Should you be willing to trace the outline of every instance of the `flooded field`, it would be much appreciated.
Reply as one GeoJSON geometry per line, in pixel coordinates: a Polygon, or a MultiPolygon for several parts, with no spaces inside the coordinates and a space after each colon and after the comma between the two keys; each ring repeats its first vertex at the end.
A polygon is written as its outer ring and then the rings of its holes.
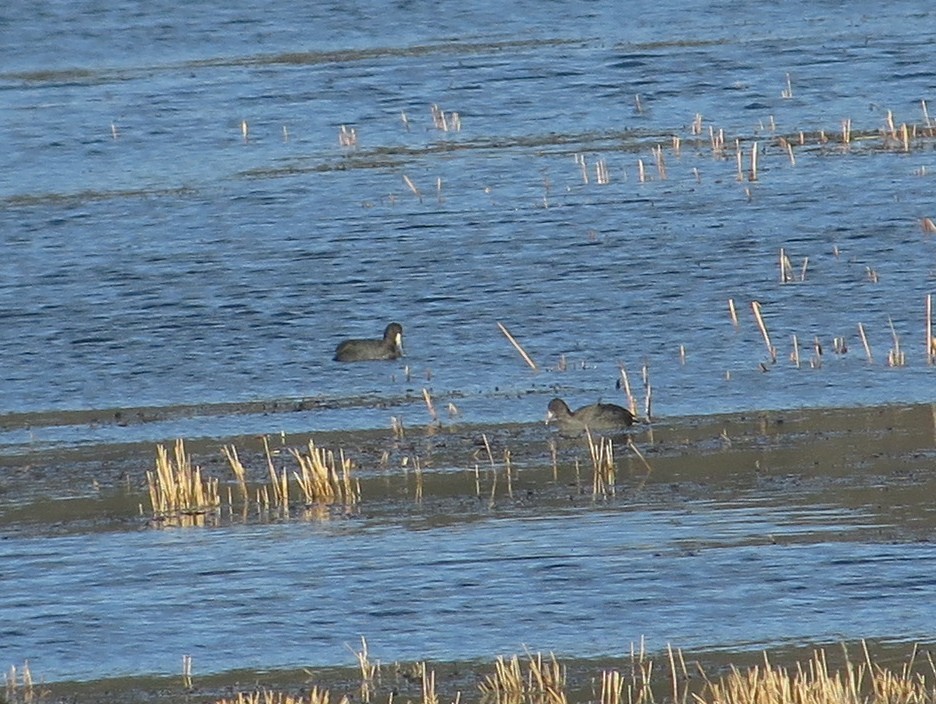
{"type": "MultiPolygon", "coordinates": [[[[935,615],[924,596],[932,589],[934,511],[931,505],[934,419],[932,406],[700,416],[662,422],[613,438],[615,474],[608,483],[585,438],[557,436],[543,426],[417,427],[397,436],[389,431],[316,435],[316,444],[346,455],[356,490],[345,500],[307,505],[292,476],[288,511],[255,499],[270,482],[265,454],[255,437],[230,438],[247,470],[250,500],[239,501],[236,481],[216,442],[189,443],[193,462],[228,486],[218,511],[196,518],[205,528],[179,528],[154,517],[142,476],[153,460],[138,446],[100,448],[107,459],[88,461],[82,450],[49,456],[6,473],[0,549],[6,567],[3,636],[28,653],[31,669],[55,681],[180,672],[181,655],[191,656],[195,671],[205,677],[237,669],[288,671],[352,665],[361,637],[367,638],[372,656],[384,662],[475,662],[528,649],[587,659],[626,655],[642,639],[656,651],[670,643],[707,655],[871,638],[896,645],[929,640],[935,615]]],[[[273,437],[271,456],[278,475],[299,469],[286,447],[304,451],[308,436],[273,437]]]]}

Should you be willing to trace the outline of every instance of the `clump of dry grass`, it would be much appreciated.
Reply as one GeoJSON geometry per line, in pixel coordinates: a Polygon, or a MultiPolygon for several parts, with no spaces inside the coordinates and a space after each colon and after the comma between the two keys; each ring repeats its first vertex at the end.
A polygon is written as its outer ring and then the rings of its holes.
{"type": "MultiPolygon", "coordinates": [[[[247,693],[239,692],[234,698],[224,698],[216,700],[216,704],[331,704],[331,697],[329,691],[315,687],[306,695],[294,695],[283,692],[271,690],[261,690],[247,693]]],[[[346,695],[337,700],[337,704],[350,704],[350,701],[346,695]]]]}
{"type": "MultiPolygon", "coordinates": [[[[785,704],[792,702],[799,704],[930,704],[936,700],[936,688],[921,674],[914,671],[915,654],[896,672],[874,664],[864,645],[864,662],[855,664],[846,659],[845,667],[834,671],[829,668],[825,650],[816,651],[807,663],[797,663],[794,669],[771,665],[765,653],[763,665],[752,667],[744,671],[732,667],[730,673],[713,682],[705,677],[705,685],[701,693],[691,695],[696,704],[785,704]]],[[[936,668],[927,655],[932,674],[936,674],[936,668]]]]}
{"type": "MultiPolygon", "coordinates": [[[[831,667],[825,650],[816,650],[809,660],[784,667],[772,664],[765,652],[762,664],[744,668],[733,666],[717,678],[711,678],[697,662],[690,671],[681,651],[668,647],[662,663],[648,655],[641,640],[639,648],[632,646],[629,660],[620,668],[602,670],[594,679],[591,696],[574,694],[575,700],[597,704],[851,704],[936,704],[936,665],[928,653],[924,662],[918,663],[918,653],[915,648],[908,661],[895,671],[875,664],[863,643],[861,661],[853,662],[844,650],[844,663],[837,668],[831,667]]],[[[493,672],[477,683],[482,704],[567,704],[569,700],[567,668],[552,654],[546,655],[526,653],[526,658],[501,656],[496,659],[493,672]]],[[[328,690],[315,687],[305,697],[270,690],[241,693],[232,698],[216,700],[216,704],[331,704],[328,690]]],[[[405,679],[421,684],[420,694],[407,701],[419,704],[439,704],[435,673],[422,661],[413,665],[405,679]]],[[[366,643],[362,638],[363,650],[357,654],[364,680],[372,683],[376,674],[366,654],[366,643]]],[[[397,692],[387,692],[387,704],[393,704],[397,692]]],[[[336,704],[350,704],[349,696],[343,696],[336,704]]],[[[460,691],[453,702],[462,702],[460,691]]],[[[377,692],[369,690],[369,697],[377,692]]]]}
{"type": "Polygon", "coordinates": [[[554,654],[550,654],[549,659],[544,659],[540,652],[534,655],[528,653],[526,675],[516,654],[509,660],[499,656],[495,663],[495,673],[486,677],[479,685],[483,701],[492,701],[498,704],[516,704],[522,701],[533,702],[540,704],[566,704],[566,668],[559,663],[554,654]]]}
{"type": "Polygon", "coordinates": [[[42,695],[35,686],[27,660],[18,670],[15,665],[11,665],[5,674],[5,698],[0,694],[0,702],[8,702],[12,704],[29,704],[40,699],[42,695]]]}
{"type": "Polygon", "coordinates": [[[221,503],[218,491],[218,479],[202,478],[200,468],[192,466],[190,458],[186,453],[183,440],[176,441],[172,457],[163,445],[157,445],[156,465],[154,470],[146,473],[152,512],[156,518],[167,518],[185,514],[205,514],[217,512],[221,503]]]}
{"type": "Polygon", "coordinates": [[[586,434],[593,470],[592,494],[593,499],[612,497],[616,494],[616,466],[614,458],[612,441],[608,438],[598,436],[596,443],[590,432],[586,428],[586,434]]]}
{"type": "Polygon", "coordinates": [[[299,464],[300,471],[293,474],[303,495],[303,499],[306,504],[322,503],[326,504],[341,503],[348,506],[356,504],[360,497],[359,485],[351,479],[351,461],[344,456],[343,450],[339,450],[339,457],[337,461],[334,452],[318,447],[309,439],[307,455],[295,450],[290,451],[299,464]]]}

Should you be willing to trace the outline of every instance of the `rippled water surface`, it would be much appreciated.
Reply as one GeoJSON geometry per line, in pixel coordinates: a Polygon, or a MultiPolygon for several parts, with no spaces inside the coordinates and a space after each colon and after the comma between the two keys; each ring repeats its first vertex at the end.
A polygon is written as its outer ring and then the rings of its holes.
{"type": "Polygon", "coordinates": [[[879,635],[912,639],[933,632],[934,614],[917,610],[935,559],[928,544],[894,546],[864,539],[865,512],[824,499],[787,515],[782,502],[625,505],[607,510],[538,510],[421,527],[362,515],[336,523],[230,526],[201,532],[138,530],[132,496],[115,509],[132,530],[54,530],[25,531],[29,502],[79,500],[93,487],[140,486],[155,443],[178,437],[204,438],[390,429],[391,415],[411,428],[429,422],[423,389],[449,422],[464,427],[540,422],[548,399],[559,393],[574,404],[625,398],[617,388],[623,363],[643,411],[649,383],[654,418],[819,407],[930,403],[936,389],[926,355],[926,299],[936,280],[933,185],[936,156],[930,114],[936,79],[920,38],[936,33],[936,10],[918,2],[872,3],[527,3],[242,3],[16,3],[0,12],[0,507],[8,533],[0,543],[0,665],[30,659],[49,680],[174,670],[186,651],[206,670],[347,661],[345,644],[378,631],[385,657],[478,658],[529,645],[583,656],[623,650],[634,637],[711,648],[879,635]],[[404,324],[406,357],[398,362],[342,366],[331,359],[342,338],[378,336],[390,319],[404,324]],[[540,367],[531,371],[500,331],[504,323],[540,367]],[[800,545],[771,545],[764,537],[812,535],[800,545]],[[737,604],[773,604],[755,623],[737,604]],[[759,301],[775,362],[751,309],[759,301]],[[354,130],[355,144],[340,145],[341,129],[354,130]],[[781,249],[793,267],[782,282],[781,249]]]}

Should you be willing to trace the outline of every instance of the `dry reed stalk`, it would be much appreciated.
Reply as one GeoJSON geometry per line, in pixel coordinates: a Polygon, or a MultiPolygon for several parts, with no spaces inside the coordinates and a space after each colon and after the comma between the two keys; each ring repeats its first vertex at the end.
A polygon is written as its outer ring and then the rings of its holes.
{"type": "Polygon", "coordinates": [[[628,375],[625,367],[622,362],[619,366],[621,377],[621,383],[628,401],[628,408],[635,417],[637,411],[635,398],[632,393],[628,375]]]}
{"type": "Polygon", "coordinates": [[[580,167],[583,183],[587,185],[589,181],[588,169],[587,160],[584,154],[576,154],[574,158],[575,158],[575,163],[580,167]]]}
{"type": "Polygon", "coordinates": [[[758,142],[754,142],[751,147],[750,158],[750,169],[748,177],[749,181],[758,181],[758,142]]]}
{"type": "Polygon", "coordinates": [[[638,115],[643,114],[643,108],[639,94],[635,94],[635,110],[638,115]]]}
{"type": "Polygon", "coordinates": [[[111,128],[112,140],[117,141],[119,137],[118,130],[117,126],[113,121],[110,126],[111,128]]]}
{"type": "Polygon", "coordinates": [[[928,112],[927,107],[926,100],[921,100],[921,106],[924,119],[924,123],[927,128],[930,128],[932,125],[928,112]]]}
{"type": "Polygon", "coordinates": [[[804,258],[800,273],[800,281],[805,281],[805,278],[808,266],[809,259],[808,256],[804,258]]]}
{"type": "Polygon", "coordinates": [[[625,678],[619,671],[613,670],[611,671],[602,671],[600,697],[599,704],[622,704],[622,696],[625,683],[625,678]]]}
{"type": "Polygon", "coordinates": [[[405,183],[414,195],[421,201],[421,193],[410,178],[404,173],[402,177],[405,183]]]}
{"type": "Polygon", "coordinates": [[[391,429],[392,433],[397,440],[402,440],[405,436],[405,431],[402,419],[401,417],[391,416],[391,429]]]}
{"type": "Polygon", "coordinates": [[[615,480],[616,470],[613,455],[613,446],[610,438],[598,437],[598,443],[595,443],[590,431],[586,428],[586,436],[593,468],[592,496],[593,500],[599,497],[605,498],[615,495],[615,480]]]}
{"type": "Polygon", "coordinates": [[[638,161],[638,174],[639,182],[643,184],[646,180],[645,168],[643,160],[639,158],[638,161]]]}
{"type": "Polygon", "coordinates": [[[701,113],[696,113],[693,120],[691,127],[691,134],[699,136],[702,132],[702,126],[703,118],[701,113]]]}
{"type": "Polygon", "coordinates": [[[651,150],[654,156],[658,174],[660,181],[667,179],[667,172],[663,153],[663,149],[661,145],[658,145],[651,150]]]}
{"type": "Polygon", "coordinates": [[[869,266],[866,266],[866,271],[867,277],[870,282],[875,284],[879,282],[879,276],[877,272],[869,266]]]}
{"type": "Polygon", "coordinates": [[[737,329],[739,325],[738,317],[733,299],[729,298],[728,301],[728,305],[731,319],[733,326],[737,329]]]}
{"type": "Polygon", "coordinates": [[[186,690],[190,690],[193,688],[192,667],[192,659],[190,655],[182,655],[182,674],[183,686],[186,690]]]}
{"type": "Polygon", "coordinates": [[[893,345],[892,349],[888,351],[888,362],[889,366],[896,367],[905,366],[905,354],[901,348],[898,334],[897,334],[891,318],[888,316],[888,322],[892,335],[893,345]]]}
{"type": "Polygon", "coordinates": [[[797,368],[800,368],[800,355],[798,339],[796,334],[792,334],[792,345],[791,360],[797,368]]]}
{"type": "Polygon", "coordinates": [[[241,130],[243,142],[246,143],[249,141],[249,128],[247,120],[242,120],[241,125],[241,130]]]}
{"type": "Polygon", "coordinates": [[[810,364],[812,368],[820,368],[822,365],[822,361],[823,349],[819,337],[815,335],[813,342],[813,356],[811,357],[810,364]]]}
{"type": "Polygon", "coordinates": [[[418,456],[414,456],[414,471],[416,479],[416,487],[414,497],[415,502],[418,504],[422,504],[423,494],[423,477],[420,462],[418,456]]]}
{"type": "MultiPolygon", "coordinates": [[[[552,467],[553,481],[558,481],[558,449],[557,444],[554,438],[550,438],[549,443],[549,447],[552,467]]],[[[935,405],[933,409],[936,409],[935,405]]]]}
{"type": "Polygon", "coordinates": [[[792,265],[790,259],[786,254],[784,248],[780,248],[779,256],[780,276],[780,283],[787,283],[793,281],[794,277],[792,271],[792,265]]]}
{"type": "Polygon", "coordinates": [[[680,366],[684,366],[686,362],[686,353],[684,344],[680,344],[679,348],[679,352],[680,366]]]}
{"type": "Polygon", "coordinates": [[[284,143],[288,143],[289,141],[289,134],[288,129],[286,125],[283,125],[282,128],[283,139],[284,143]]]}
{"type": "Polygon", "coordinates": [[[737,169],[736,180],[740,182],[744,181],[743,166],[743,155],[739,145],[736,145],[736,165],[737,169]]]}
{"type": "Polygon", "coordinates": [[[925,217],[921,219],[920,223],[922,231],[926,233],[936,233],[936,223],[930,217],[925,217]]]}
{"type": "Polygon", "coordinates": [[[710,125],[709,132],[711,148],[714,156],[718,156],[724,153],[725,147],[725,136],[724,129],[720,128],[716,131],[713,126],[710,125]]]}
{"type": "Polygon", "coordinates": [[[634,443],[632,439],[628,438],[628,447],[641,461],[647,471],[647,473],[642,480],[638,488],[643,488],[653,470],[651,466],[643,455],[634,443]]]}
{"type": "Polygon", "coordinates": [[[754,315],[771,358],[772,362],[776,363],[776,350],[772,344],[765,324],[761,312],[761,304],[757,301],[752,301],[751,304],[754,315]]]}
{"type": "Polygon", "coordinates": [[[401,118],[401,122],[408,133],[410,130],[410,124],[409,119],[405,111],[401,111],[400,116],[401,118]]]}
{"type": "Polygon", "coordinates": [[[440,109],[437,104],[432,104],[430,107],[431,114],[433,122],[435,128],[444,131],[448,131],[448,126],[444,111],[440,109]]]}
{"type": "Polygon", "coordinates": [[[859,322],[858,327],[859,333],[866,355],[867,363],[872,364],[873,362],[873,358],[869,344],[864,329],[863,324],[859,322]]]}
{"type": "Polygon", "coordinates": [[[494,468],[496,467],[492,452],[491,447],[485,433],[482,433],[482,438],[486,451],[491,467],[494,468]]]}
{"type": "Polygon", "coordinates": [[[596,163],[596,180],[598,184],[605,185],[610,184],[610,177],[606,160],[600,158],[596,163]]]}
{"type": "Polygon", "coordinates": [[[429,391],[425,387],[422,390],[423,397],[427,407],[427,409],[431,417],[433,422],[438,422],[438,415],[434,407],[429,391]]]}
{"type": "Polygon", "coordinates": [[[339,131],[339,146],[350,148],[357,146],[357,136],[355,128],[349,128],[345,125],[341,125],[339,131]]]}
{"type": "Polygon", "coordinates": [[[504,464],[507,483],[508,497],[513,499],[512,482],[513,469],[511,460],[512,456],[511,451],[505,447],[504,454],[504,464]]]}
{"type": "Polygon", "coordinates": [[[852,123],[850,118],[842,119],[842,140],[844,145],[848,146],[851,141],[852,123]]]}
{"type": "MultiPolygon", "coordinates": [[[[242,501],[246,503],[249,497],[248,488],[246,482],[246,470],[239,459],[234,445],[222,446],[222,453],[228,461],[239,487],[242,501]]],[[[229,498],[229,505],[231,503],[229,498]]]]}
{"type": "Polygon", "coordinates": [[[681,138],[677,135],[672,135],[672,148],[674,153],[678,158],[681,154],[681,138]]]}
{"type": "Polygon", "coordinates": [[[895,125],[892,111],[888,109],[887,114],[886,122],[890,138],[895,141],[897,140],[895,125]]]}
{"type": "Polygon", "coordinates": [[[435,672],[427,670],[425,662],[421,662],[418,666],[418,671],[422,686],[422,700],[421,704],[439,704],[439,699],[436,691],[435,676],[435,672]]]}
{"type": "Polygon", "coordinates": [[[792,144],[785,140],[786,142],[786,148],[791,165],[791,166],[795,166],[796,162],[793,150],[792,144]]]}
{"type": "Polygon", "coordinates": [[[534,361],[529,356],[520,344],[503,324],[498,321],[497,326],[518,352],[524,360],[534,371],[538,371],[538,367],[534,361]]]}
{"type": "Polygon", "coordinates": [[[901,126],[901,140],[904,153],[909,152],[909,139],[908,128],[905,122],[901,126]]]}
{"type": "Polygon", "coordinates": [[[793,97],[793,93],[790,74],[786,72],[786,86],[781,92],[781,97],[785,99],[790,99],[793,97]]]}
{"type": "Polygon", "coordinates": [[[646,360],[642,366],[642,377],[645,390],[645,417],[648,423],[652,421],[652,387],[649,376],[649,364],[646,360]]]}
{"type": "Polygon", "coordinates": [[[366,640],[362,635],[361,640],[361,650],[353,652],[358,663],[361,677],[360,690],[361,699],[366,703],[370,701],[376,675],[378,671],[378,664],[370,662],[366,640]]]}

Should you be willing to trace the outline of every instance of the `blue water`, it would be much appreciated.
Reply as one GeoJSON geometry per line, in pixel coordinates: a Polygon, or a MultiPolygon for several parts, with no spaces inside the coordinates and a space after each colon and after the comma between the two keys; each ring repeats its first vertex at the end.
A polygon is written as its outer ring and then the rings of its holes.
{"type": "Polygon", "coordinates": [[[643,637],[656,649],[669,642],[691,650],[787,643],[794,632],[798,642],[883,637],[928,638],[936,614],[923,596],[932,588],[933,547],[838,543],[833,537],[851,518],[832,508],[798,511],[794,524],[780,508],[722,507],[721,511],[584,512],[411,531],[356,524],[297,524],[196,532],[157,532],[102,537],[89,549],[84,537],[40,539],[14,546],[0,542],[1,558],[38,577],[7,585],[0,629],[2,659],[28,653],[31,669],[57,679],[87,679],[91,673],[178,673],[182,654],[192,656],[196,673],[218,672],[235,667],[265,668],[354,664],[350,651],[366,636],[372,657],[382,661],[480,659],[528,648],[584,656],[623,655],[643,637]],[[820,536],[817,543],[770,545],[763,538],[770,534],[786,543],[802,533],[820,536]]]}
{"type": "MultiPolygon", "coordinates": [[[[11,3],[0,18],[0,482],[34,452],[176,438],[389,427],[393,415],[412,427],[428,421],[421,390],[458,407],[460,424],[538,422],[555,393],[576,404],[625,398],[616,387],[623,363],[642,405],[641,368],[648,369],[655,418],[756,409],[930,402],[936,389],[925,352],[925,299],[936,287],[936,235],[921,230],[920,219],[932,216],[936,151],[924,107],[936,104],[936,76],[923,38],[936,34],[936,9],[910,0],[888,4],[689,2],[491,2],[169,3],[159,1],[116,5],[94,2],[11,3]],[[404,324],[406,357],[397,362],[340,366],[331,355],[343,338],[377,336],[391,319],[404,324]],[[226,403],[289,404],[302,399],[322,402],[295,413],[229,412],[226,403]],[[907,152],[886,136],[888,113],[917,129],[907,152]],[[754,141],[760,148],[758,180],[737,180],[736,143],[742,146],[746,173],[754,141]],[[759,300],[778,360],[772,364],[750,308],[759,300]],[[805,280],[781,284],[778,260],[783,247],[798,275],[808,257],[805,280]],[[460,131],[441,131],[431,121],[431,105],[460,116],[460,131]],[[506,324],[541,368],[529,369],[496,326],[506,324]],[[126,419],[143,409],[164,421],[107,423],[118,408],[126,419]],[[906,355],[906,367],[886,364],[896,338],[906,355]],[[725,152],[713,153],[709,130],[726,132],[725,152]],[[341,125],[355,129],[357,146],[339,145],[341,125]],[[856,140],[842,145],[843,119],[851,119],[856,140]],[[606,162],[611,182],[597,184],[598,160],[606,162]],[[790,359],[794,334],[802,348],[799,368],[790,359]],[[664,179],[651,150],[659,145],[667,167],[664,179]],[[874,359],[866,359],[858,324],[863,324],[874,359]],[[776,137],[794,142],[795,166],[776,137]],[[845,338],[848,353],[833,353],[834,337],[845,338]],[[731,324],[729,298],[738,306],[739,326],[731,324]],[[87,412],[76,421],[50,412],[87,412]]],[[[708,579],[693,583],[697,559],[657,557],[645,520],[634,521],[626,543],[594,543],[619,517],[586,514],[527,525],[494,521],[451,539],[453,556],[430,556],[432,534],[298,525],[190,533],[105,534],[1,541],[0,612],[0,666],[28,659],[46,680],[173,670],[187,651],[206,669],[330,662],[364,634],[384,659],[476,657],[527,645],[582,655],[624,650],[641,635],[699,648],[931,632],[933,617],[904,585],[926,585],[933,555],[923,544],[890,571],[897,583],[875,585],[869,565],[892,559],[889,546],[819,540],[809,546],[712,549],[708,579]],[[346,621],[316,606],[347,591],[356,597],[346,621]],[[771,604],[755,629],[736,607],[739,599],[771,604]],[[466,634],[446,627],[472,604],[483,618],[466,634]],[[511,551],[513,536],[530,534],[532,564],[511,551]],[[237,628],[293,646],[261,650],[237,628]],[[683,580],[679,603],[667,602],[668,579],[683,580]],[[465,578],[483,585],[475,602],[459,586],[465,578]],[[570,577],[553,585],[550,554],[570,577]],[[542,618],[528,610],[531,602],[549,606],[542,618]],[[591,596],[577,603],[582,578],[591,596]]],[[[741,518],[715,510],[693,529],[704,540],[741,518]]]]}

